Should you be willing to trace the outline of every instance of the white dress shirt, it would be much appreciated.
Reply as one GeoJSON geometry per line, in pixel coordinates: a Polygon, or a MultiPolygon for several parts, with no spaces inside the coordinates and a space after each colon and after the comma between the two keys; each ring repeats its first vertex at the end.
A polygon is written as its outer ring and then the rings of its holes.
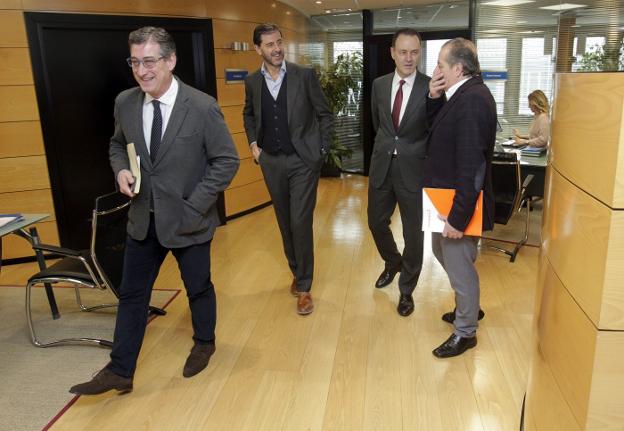
{"type": "Polygon", "coordinates": [[[446,94],[447,102],[455,93],[465,82],[471,78],[471,76],[469,76],[451,86],[446,92],[446,94]]]}
{"type": "Polygon", "coordinates": [[[264,62],[262,63],[260,71],[263,76],[264,76],[266,84],[274,100],[277,100],[286,71],[286,61],[283,61],[279,71],[278,77],[275,81],[269,72],[266,67],[264,62]]]}
{"type": "MultiPolygon", "coordinates": [[[[168,90],[159,99],[162,118],[162,132],[161,139],[164,135],[177,96],[179,85],[177,81],[174,77],[168,90]]],[[[152,101],[155,99],[147,93],[145,95],[142,114],[144,136],[148,151],[151,153],[151,133],[154,111],[152,101]]]]}
{"type": "Polygon", "coordinates": [[[399,124],[401,123],[412,89],[414,85],[415,77],[417,72],[416,71],[410,75],[402,79],[395,70],[395,72],[392,83],[390,111],[392,112],[396,95],[400,86],[400,81],[403,80],[405,81],[402,88],[403,97],[402,102],[399,118],[399,124]]]}

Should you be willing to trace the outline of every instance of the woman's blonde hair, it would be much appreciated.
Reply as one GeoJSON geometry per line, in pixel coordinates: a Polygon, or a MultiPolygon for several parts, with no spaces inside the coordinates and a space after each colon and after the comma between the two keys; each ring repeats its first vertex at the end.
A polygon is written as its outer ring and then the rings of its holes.
{"type": "Polygon", "coordinates": [[[544,113],[548,114],[550,109],[549,103],[547,98],[545,94],[540,90],[535,90],[528,95],[529,104],[533,103],[541,113],[544,113]]]}

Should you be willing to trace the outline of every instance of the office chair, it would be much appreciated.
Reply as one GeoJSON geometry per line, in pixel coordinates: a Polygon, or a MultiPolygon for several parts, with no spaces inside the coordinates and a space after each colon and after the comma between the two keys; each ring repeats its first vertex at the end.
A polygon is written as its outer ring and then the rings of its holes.
{"type": "MultiPolygon", "coordinates": [[[[81,311],[88,312],[102,308],[118,306],[115,304],[104,304],[88,307],[84,305],[80,296],[80,288],[84,287],[102,290],[109,289],[118,300],[119,296],[118,289],[122,279],[126,234],[127,215],[130,205],[130,199],[121,193],[115,192],[96,198],[92,218],[90,249],[80,251],[44,244],[33,245],[34,249],[53,253],[62,256],[61,260],[30,277],[26,289],[26,315],[32,343],[38,347],[48,347],[71,344],[93,344],[106,347],[112,347],[112,341],[90,338],[67,338],[44,343],[37,338],[33,324],[31,308],[31,289],[38,284],[70,283],[74,285],[76,299],[81,311]]],[[[164,310],[151,306],[148,312],[158,315],[166,315],[164,310]]]]}
{"type": "MultiPolygon", "coordinates": [[[[527,242],[529,234],[531,207],[531,200],[526,194],[527,188],[533,179],[535,175],[529,174],[522,183],[520,163],[515,153],[494,153],[492,163],[492,180],[495,203],[495,211],[494,222],[498,224],[506,225],[513,216],[521,211],[524,204],[526,207],[526,217],[523,237],[515,243],[514,249],[510,251],[503,248],[488,244],[487,246],[510,256],[510,262],[514,262],[518,252],[523,245],[527,242]]],[[[489,240],[500,241],[492,238],[486,238],[489,240]]]]}

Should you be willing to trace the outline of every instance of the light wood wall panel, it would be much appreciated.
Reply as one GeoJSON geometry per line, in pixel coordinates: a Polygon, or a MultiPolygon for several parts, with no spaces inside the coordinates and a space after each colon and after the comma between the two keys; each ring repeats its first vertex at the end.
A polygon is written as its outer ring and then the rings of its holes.
{"type": "Polygon", "coordinates": [[[37,155],[41,155],[45,154],[40,122],[38,121],[23,121],[19,122],[14,122],[0,123],[0,158],[24,156],[37,155]]]}
{"type": "MultiPolygon", "coordinates": [[[[31,246],[26,240],[15,235],[7,235],[2,238],[3,243],[2,256],[3,259],[7,259],[31,256],[35,256],[31,246]]],[[[59,244],[59,240],[56,222],[43,222],[34,225],[37,229],[37,231],[42,243],[51,244],[59,244]]]]}
{"type": "Polygon", "coordinates": [[[50,186],[46,161],[44,156],[29,156],[27,157],[8,158],[0,159],[0,193],[14,192],[19,191],[45,189],[49,189],[50,186]]]}
{"type": "Polygon", "coordinates": [[[34,86],[0,86],[0,122],[33,120],[39,120],[38,109],[36,99],[34,86]]]}
{"type": "Polygon", "coordinates": [[[27,48],[0,48],[0,85],[31,85],[34,83],[32,74],[29,54],[27,48]]]}
{"type": "Polygon", "coordinates": [[[225,194],[226,216],[230,216],[258,206],[268,202],[271,200],[265,184],[263,180],[261,180],[244,186],[226,190],[225,194]]]}
{"type": "Polygon", "coordinates": [[[4,213],[23,213],[46,214],[50,215],[45,221],[56,221],[51,189],[42,189],[36,190],[5,193],[0,193],[0,210],[4,213]]]}
{"type": "Polygon", "coordinates": [[[235,106],[227,106],[222,108],[225,120],[231,134],[239,133],[244,132],[244,127],[242,113],[243,109],[243,105],[237,105],[235,106]]]}
{"type": "Polygon", "coordinates": [[[262,60],[260,56],[254,51],[233,51],[229,49],[215,49],[215,70],[217,78],[225,78],[225,69],[228,68],[242,69],[246,70],[250,73],[260,68],[262,60]]]}
{"type": "Polygon", "coordinates": [[[187,17],[207,17],[205,3],[200,0],[135,0],[131,1],[125,0],[99,0],[95,1],[73,0],[23,0],[23,6],[24,10],[35,11],[56,11],[71,12],[94,13],[109,13],[114,14],[125,13],[187,17]]]}
{"type": "Polygon", "coordinates": [[[235,105],[239,105],[244,104],[245,96],[245,87],[244,83],[228,84],[225,83],[225,79],[221,78],[217,78],[217,88],[218,102],[221,107],[235,105]]]}
{"type": "Polygon", "coordinates": [[[564,177],[555,168],[550,171],[548,187],[548,210],[544,216],[542,233],[544,250],[552,264],[555,271],[566,287],[598,328],[624,330],[624,245],[624,212],[611,209],[576,187],[564,177]]]}
{"type": "MultiPolygon", "coordinates": [[[[215,36],[214,43],[214,48],[230,48],[232,41],[247,42],[249,45],[249,50],[254,52],[253,41],[253,32],[255,28],[259,23],[255,22],[248,22],[219,19],[213,20],[213,28],[215,36]]],[[[288,28],[280,28],[283,38],[287,45],[286,47],[289,51],[298,49],[296,46],[288,45],[292,42],[299,43],[307,41],[307,33],[300,33],[301,29],[295,31],[288,28]]]]}
{"type": "Polygon", "coordinates": [[[247,158],[242,160],[241,161],[240,166],[236,176],[235,177],[230,186],[231,189],[237,188],[244,185],[264,179],[259,165],[255,164],[253,158],[247,158]]]}
{"type": "Polygon", "coordinates": [[[227,20],[253,22],[254,23],[273,22],[282,28],[287,29],[296,30],[305,33],[308,31],[308,19],[293,8],[277,1],[270,0],[260,1],[222,0],[205,0],[208,16],[227,20]]]}
{"type": "Polygon", "coordinates": [[[624,81],[619,73],[580,74],[579,73],[557,74],[556,87],[557,100],[553,107],[552,146],[552,164],[566,177],[579,187],[612,208],[624,209],[624,130],[624,81]]]}
{"type": "Polygon", "coordinates": [[[0,0],[0,9],[21,9],[22,7],[22,0],[0,0]]]}
{"type": "Polygon", "coordinates": [[[21,47],[28,47],[27,39],[22,10],[0,10],[0,47],[8,47],[12,48],[21,47]]]}
{"type": "Polygon", "coordinates": [[[238,133],[232,135],[238,154],[240,159],[246,159],[252,157],[247,138],[245,133],[238,133]]]}

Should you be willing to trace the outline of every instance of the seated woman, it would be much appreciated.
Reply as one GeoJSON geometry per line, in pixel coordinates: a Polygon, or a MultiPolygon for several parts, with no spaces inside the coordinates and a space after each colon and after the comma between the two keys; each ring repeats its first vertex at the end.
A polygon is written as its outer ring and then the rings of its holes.
{"type": "Polygon", "coordinates": [[[549,118],[549,103],[547,98],[541,90],[535,90],[528,95],[529,108],[534,113],[534,118],[529,127],[528,135],[524,135],[514,128],[513,131],[515,141],[515,145],[527,145],[531,147],[545,147],[548,145],[550,129],[549,118]]]}

